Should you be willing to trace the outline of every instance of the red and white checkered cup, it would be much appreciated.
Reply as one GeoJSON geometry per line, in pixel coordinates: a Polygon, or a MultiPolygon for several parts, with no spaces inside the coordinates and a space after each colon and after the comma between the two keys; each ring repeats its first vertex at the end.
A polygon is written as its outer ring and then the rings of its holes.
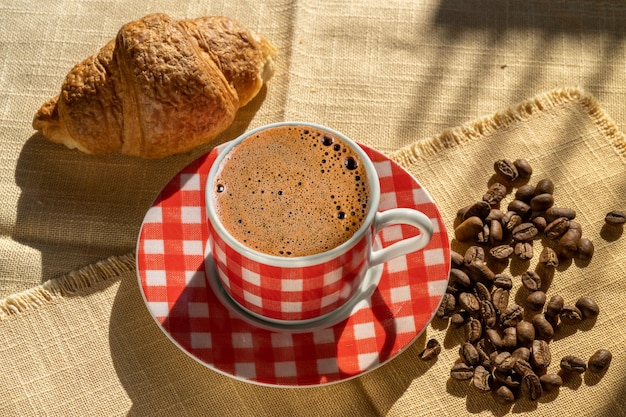
{"type": "Polygon", "coordinates": [[[282,122],[260,127],[241,135],[221,151],[209,172],[206,190],[207,218],[210,236],[209,245],[213,262],[221,285],[227,295],[246,311],[269,322],[294,324],[317,320],[330,315],[350,300],[352,304],[359,297],[365,298],[370,294],[361,287],[369,269],[402,255],[423,249],[430,241],[433,231],[432,221],[425,215],[415,209],[395,208],[379,212],[380,186],[377,173],[373,163],[359,145],[339,132],[313,123],[303,122],[282,122]],[[285,125],[309,126],[336,136],[359,155],[365,167],[370,186],[368,211],[362,225],[347,241],[325,252],[299,257],[280,257],[253,250],[234,238],[221,223],[214,206],[212,195],[214,178],[222,161],[231,150],[245,139],[263,130],[285,125]],[[406,224],[419,229],[419,235],[402,240],[382,249],[375,249],[375,235],[386,226],[406,224]]]}

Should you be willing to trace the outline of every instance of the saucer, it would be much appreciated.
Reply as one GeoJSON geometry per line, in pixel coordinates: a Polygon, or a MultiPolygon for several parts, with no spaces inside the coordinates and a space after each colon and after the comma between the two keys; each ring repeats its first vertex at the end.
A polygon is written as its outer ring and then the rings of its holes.
{"type": "MultiPolygon", "coordinates": [[[[444,222],[436,205],[426,190],[407,171],[384,155],[364,145],[360,145],[372,160],[379,175],[381,188],[380,211],[398,207],[416,208],[433,221],[434,231],[431,241],[423,250],[393,259],[382,266],[382,273],[369,298],[353,305],[348,318],[337,322],[315,323],[309,328],[278,328],[272,323],[262,323],[224,301],[224,294],[212,290],[210,265],[205,270],[205,256],[209,237],[204,204],[204,189],[209,170],[224,144],[193,162],[176,174],[160,193],[146,214],[139,234],[136,254],[139,286],[148,310],[166,336],[185,353],[203,365],[220,373],[245,382],[276,387],[297,387],[318,386],[352,379],[387,363],[406,349],[418,338],[433,318],[447,287],[450,264],[450,245],[444,222]]],[[[405,224],[385,227],[378,236],[383,247],[416,234],[416,230],[405,224]]]]}

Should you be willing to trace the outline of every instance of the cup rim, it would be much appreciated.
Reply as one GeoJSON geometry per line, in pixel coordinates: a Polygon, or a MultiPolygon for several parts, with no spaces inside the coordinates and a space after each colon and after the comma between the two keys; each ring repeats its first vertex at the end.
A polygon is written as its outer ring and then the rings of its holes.
{"type": "Polygon", "coordinates": [[[243,133],[235,139],[228,143],[226,147],[219,152],[209,171],[205,188],[205,203],[207,215],[206,221],[211,223],[213,228],[226,243],[230,247],[251,260],[273,266],[289,268],[295,268],[319,264],[336,258],[350,249],[368,233],[378,210],[380,199],[380,186],[377,172],[372,161],[359,144],[342,133],[329,127],[312,122],[292,121],[282,121],[263,125],[243,133]],[[357,231],[347,240],[341,244],[327,251],[305,256],[283,257],[269,254],[252,249],[237,241],[226,229],[220,220],[212,203],[213,187],[213,180],[222,162],[232,149],[248,138],[259,132],[282,126],[306,126],[327,132],[338,137],[346,143],[352,150],[356,152],[364,163],[370,189],[370,196],[366,218],[357,231]]]}

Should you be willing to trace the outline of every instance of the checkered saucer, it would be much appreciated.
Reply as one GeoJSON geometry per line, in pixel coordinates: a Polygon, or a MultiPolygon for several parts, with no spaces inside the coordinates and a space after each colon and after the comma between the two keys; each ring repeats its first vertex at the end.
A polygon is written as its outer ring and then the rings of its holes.
{"type": "MultiPolygon", "coordinates": [[[[226,303],[213,290],[209,278],[213,272],[204,270],[209,236],[206,218],[204,191],[208,173],[223,145],[184,167],[162,190],[144,218],[137,245],[137,271],[140,290],[150,313],[166,336],[185,353],[203,365],[223,374],[246,382],[277,387],[297,387],[318,386],[347,380],[359,376],[388,362],[402,352],[419,337],[433,318],[447,287],[450,264],[450,246],[443,219],[430,195],[407,171],[384,155],[360,144],[373,161],[379,176],[381,188],[380,211],[398,207],[416,208],[425,214],[433,221],[434,233],[429,244],[422,250],[396,258],[384,264],[378,284],[368,299],[355,305],[348,318],[327,327],[317,326],[309,331],[267,328],[247,319],[226,303]]],[[[381,245],[385,247],[397,241],[418,234],[414,228],[404,225],[385,227],[378,236],[381,245]]]]}

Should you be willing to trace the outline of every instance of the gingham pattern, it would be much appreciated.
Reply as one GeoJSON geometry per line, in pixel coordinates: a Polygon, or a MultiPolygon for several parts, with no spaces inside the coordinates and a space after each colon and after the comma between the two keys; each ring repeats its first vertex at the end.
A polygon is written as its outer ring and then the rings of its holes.
{"type": "Polygon", "coordinates": [[[305,267],[281,268],[256,262],[235,251],[217,236],[209,223],[211,236],[211,250],[215,255],[215,264],[220,279],[234,300],[247,309],[265,317],[286,320],[299,320],[317,317],[330,312],[340,306],[355,293],[367,269],[365,250],[373,239],[366,235],[348,251],[338,258],[317,265],[305,267]]]}
{"type": "MultiPolygon", "coordinates": [[[[224,307],[207,286],[203,256],[208,239],[208,228],[205,223],[204,190],[207,174],[217,154],[218,149],[200,158],[178,173],[160,194],[145,216],[137,246],[137,266],[139,283],[149,311],[167,336],[185,352],[204,365],[235,378],[260,384],[279,386],[305,386],[325,384],[344,380],[360,375],[385,363],[409,346],[427,326],[434,314],[446,289],[450,265],[450,247],[443,221],[435,204],[416,180],[401,167],[378,152],[362,146],[374,162],[380,178],[382,196],[380,210],[396,207],[417,208],[433,220],[434,228],[433,240],[421,251],[399,257],[385,264],[379,286],[374,292],[368,306],[363,305],[346,320],[329,328],[306,333],[278,333],[257,328],[243,321],[224,307]]],[[[404,225],[386,227],[380,234],[381,244],[385,246],[416,234],[414,228],[404,225]]]]}

